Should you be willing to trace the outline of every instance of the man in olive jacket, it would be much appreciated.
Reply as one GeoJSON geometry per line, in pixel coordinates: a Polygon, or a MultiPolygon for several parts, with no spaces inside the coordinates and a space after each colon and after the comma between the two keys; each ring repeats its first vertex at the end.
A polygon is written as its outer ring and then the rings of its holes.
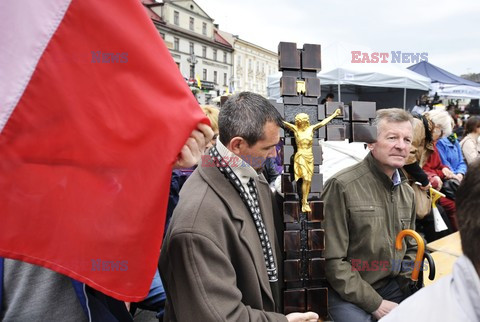
{"type": "Polygon", "coordinates": [[[278,312],[281,304],[276,296],[278,289],[278,266],[282,263],[275,233],[270,187],[262,175],[258,175],[266,158],[274,156],[275,146],[279,140],[279,128],[282,124],[281,116],[265,98],[253,93],[244,92],[233,96],[222,106],[219,118],[219,139],[184,185],[180,193],[180,200],[175,210],[161,251],[160,270],[167,294],[167,300],[164,321],[306,321],[319,318],[315,313],[292,313],[286,316],[278,312]]]}
{"type": "Polygon", "coordinates": [[[401,109],[386,109],[377,111],[377,141],[369,146],[370,152],[362,162],[341,171],[327,181],[322,196],[325,208],[325,220],[324,224],[326,240],[326,277],[331,287],[329,291],[329,310],[335,322],[350,321],[369,321],[373,317],[378,319],[385,315],[407,296],[402,290],[411,274],[415,252],[409,242],[409,251],[404,243],[402,252],[395,250],[395,238],[402,229],[414,229],[415,221],[414,192],[398,169],[402,168],[409,153],[412,140],[412,116],[401,109]]]}

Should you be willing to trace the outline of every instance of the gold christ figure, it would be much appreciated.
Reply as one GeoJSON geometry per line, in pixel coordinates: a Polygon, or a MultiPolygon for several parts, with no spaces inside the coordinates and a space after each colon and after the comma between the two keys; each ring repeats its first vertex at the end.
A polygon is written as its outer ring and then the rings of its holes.
{"type": "Polygon", "coordinates": [[[295,125],[284,121],[283,122],[286,128],[293,132],[295,136],[297,151],[294,157],[294,170],[295,180],[298,181],[301,177],[302,181],[302,212],[312,212],[307,200],[309,191],[310,193],[311,181],[313,176],[314,162],[312,145],[313,143],[313,135],[314,131],[324,126],[334,118],[341,115],[341,110],[337,109],[333,114],[315,125],[310,125],[309,116],[304,113],[300,113],[295,116],[295,125]]]}

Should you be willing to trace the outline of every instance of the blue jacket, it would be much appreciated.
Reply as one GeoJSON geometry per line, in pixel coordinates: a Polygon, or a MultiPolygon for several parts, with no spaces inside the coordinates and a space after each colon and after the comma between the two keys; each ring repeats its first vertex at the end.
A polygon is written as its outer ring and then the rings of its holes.
{"type": "Polygon", "coordinates": [[[436,146],[443,164],[449,167],[451,171],[455,174],[461,173],[462,174],[466,174],[467,166],[464,160],[461,148],[457,139],[453,144],[448,138],[445,137],[437,141],[436,146]]]}

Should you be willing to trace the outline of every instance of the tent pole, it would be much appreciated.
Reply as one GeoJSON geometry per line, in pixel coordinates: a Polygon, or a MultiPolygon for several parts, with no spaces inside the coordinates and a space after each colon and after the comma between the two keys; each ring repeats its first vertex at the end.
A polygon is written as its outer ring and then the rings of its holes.
{"type": "Polygon", "coordinates": [[[406,91],[407,91],[405,87],[404,89],[404,94],[403,105],[403,109],[406,110],[406,91]]]}
{"type": "Polygon", "coordinates": [[[338,102],[341,102],[341,95],[340,88],[340,84],[339,83],[337,84],[338,88],[337,87],[338,95],[338,102]]]}

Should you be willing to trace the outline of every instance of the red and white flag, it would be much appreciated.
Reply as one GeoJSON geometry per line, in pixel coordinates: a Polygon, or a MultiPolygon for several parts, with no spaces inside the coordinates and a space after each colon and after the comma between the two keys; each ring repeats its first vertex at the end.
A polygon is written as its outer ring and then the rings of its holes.
{"type": "Polygon", "coordinates": [[[139,301],[147,295],[156,268],[161,244],[172,167],[182,146],[195,126],[205,118],[159,35],[139,0],[19,0],[0,2],[0,256],[16,259],[43,266],[81,281],[106,294],[125,301],[139,301]]]}

